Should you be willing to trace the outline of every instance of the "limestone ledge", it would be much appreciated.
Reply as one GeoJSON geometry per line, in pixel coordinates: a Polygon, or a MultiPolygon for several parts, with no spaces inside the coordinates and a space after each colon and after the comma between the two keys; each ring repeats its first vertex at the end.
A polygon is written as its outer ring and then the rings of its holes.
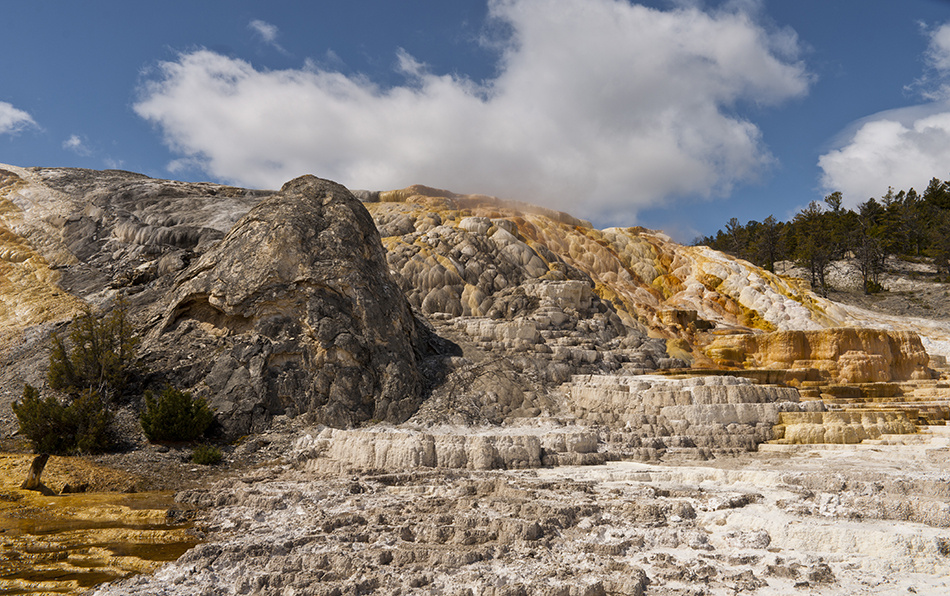
{"type": "Polygon", "coordinates": [[[703,349],[707,356],[721,365],[742,366],[748,368],[786,369],[794,373],[789,379],[806,380],[809,370],[816,371],[819,378],[845,384],[876,383],[895,381],[930,379],[934,373],[928,367],[930,359],[918,335],[914,332],[842,327],[817,330],[780,331],[763,334],[739,333],[719,336],[703,349]]]}
{"type": "MultiPolygon", "coordinates": [[[[807,406],[799,403],[798,391],[793,388],[755,385],[748,379],[726,376],[716,376],[676,379],[648,375],[627,377],[603,375],[599,376],[575,376],[567,389],[573,413],[580,418],[628,428],[635,428],[644,424],[688,426],[693,425],[771,425],[778,422],[780,412],[800,409],[807,406]]],[[[822,407],[817,403],[810,407],[822,407]]]]}
{"type": "Polygon", "coordinates": [[[915,434],[918,430],[911,418],[911,413],[906,410],[850,411],[806,412],[788,412],[780,414],[780,423],[774,427],[775,441],[780,444],[819,444],[823,443],[842,444],[854,444],[869,440],[878,440],[884,435],[915,434]]]}
{"type": "Polygon", "coordinates": [[[369,470],[401,471],[422,468],[441,468],[477,470],[535,468],[552,463],[603,463],[604,457],[597,453],[599,440],[597,433],[585,430],[545,429],[495,429],[483,432],[476,432],[447,429],[443,432],[431,432],[388,427],[390,428],[345,430],[326,428],[314,434],[306,434],[295,442],[289,458],[302,463],[308,468],[319,468],[328,460],[351,468],[369,470]]]}

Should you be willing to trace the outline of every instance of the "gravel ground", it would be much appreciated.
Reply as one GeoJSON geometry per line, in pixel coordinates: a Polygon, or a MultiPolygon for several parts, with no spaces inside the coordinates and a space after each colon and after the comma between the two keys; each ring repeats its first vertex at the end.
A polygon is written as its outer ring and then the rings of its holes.
{"type": "MultiPolygon", "coordinates": [[[[950,284],[945,276],[939,276],[931,263],[927,261],[916,263],[892,258],[888,260],[887,271],[881,276],[881,283],[885,290],[871,295],[864,294],[860,273],[854,265],[846,261],[835,262],[829,270],[828,277],[830,288],[828,298],[834,301],[889,315],[922,318],[944,321],[950,320],[950,284]]],[[[788,262],[776,263],[776,271],[784,275],[807,278],[807,271],[795,268],[788,262]]]]}

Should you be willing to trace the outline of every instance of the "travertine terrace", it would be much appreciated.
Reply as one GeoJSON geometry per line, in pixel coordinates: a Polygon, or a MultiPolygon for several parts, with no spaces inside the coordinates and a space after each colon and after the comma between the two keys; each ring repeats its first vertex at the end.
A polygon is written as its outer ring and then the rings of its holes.
{"type": "MultiPolygon", "coordinates": [[[[100,588],[100,594],[623,594],[946,593],[950,566],[950,444],[946,429],[950,388],[944,369],[950,338],[949,323],[881,315],[817,297],[802,280],[773,274],[708,248],[681,246],[659,232],[636,228],[599,229],[567,214],[498,199],[416,186],[396,191],[354,191],[309,175],[270,192],[160,180],[126,172],[0,166],[0,349],[0,431],[8,438],[17,428],[7,406],[27,382],[43,388],[50,335],[83,308],[106,309],[122,296],[142,341],[138,357],[149,375],[141,383],[169,383],[207,398],[216,410],[230,469],[214,485],[191,484],[177,499],[198,507],[203,543],[159,571],[100,588]]],[[[182,458],[147,445],[134,424],[140,403],[131,397],[121,413],[128,452],[112,459],[130,466],[158,462],[180,472],[182,458]]]]}

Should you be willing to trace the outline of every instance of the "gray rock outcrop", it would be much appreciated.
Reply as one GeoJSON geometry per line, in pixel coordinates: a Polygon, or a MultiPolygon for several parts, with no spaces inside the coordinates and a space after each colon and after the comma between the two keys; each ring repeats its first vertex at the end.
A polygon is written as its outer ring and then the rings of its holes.
{"type": "Polygon", "coordinates": [[[159,361],[158,369],[171,371],[199,394],[205,394],[228,434],[237,435],[263,428],[274,414],[307,415],[309,420],[333,426],[349,426],[371,419],[399,422],[413,414],[422,397],[423,381],[419,370],[426,334],[390,275],[377,230],[362,204],[340,185],[306,175],[285,184],[281,191],[260,203],[236,224],[224,239],[177,278],[161,320],[144,345],[145,360],[159,361]]]}

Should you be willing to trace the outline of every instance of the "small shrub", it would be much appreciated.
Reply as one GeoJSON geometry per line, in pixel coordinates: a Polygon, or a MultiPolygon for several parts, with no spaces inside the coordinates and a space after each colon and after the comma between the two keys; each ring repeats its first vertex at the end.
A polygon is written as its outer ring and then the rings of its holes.
{"type": "Polygon", "coordinates": [[[121,300],[108,315],[99,317],[89,309],[74,320],[69,326],[68,343],[58,334],[53,334],[48,379],[51,388],[60,390],[77,397],[84,389],[93,389],[103,396],[114,398],[124,391],[134,371],[135,348],[138,340],[126,318],[126,306],[121,300]]]}
{"type": "Polygon", "coordinates": [[[223,457],[222,452],[217,447],[210,445],[202,444],[195,448],[192,455],[192,461],[197,464],[204,465],[214,465],[220,462],[223,457]]]}
{"type": "Polygon", "coordinates": [[[213,414],[203,398],[192,398],[190,393],[178,390],[170,386],[166,386],[156,399],[150,390],[145,392],[145,408],[140,419],[143,430],[150,441],[192,441],[204,435],[213,420],[213,414]]]}
{"type": "Polygon", "coordinates": [[[34,387],[25,385],[22,400],[13,404],[13,410],[18,420],[20,431],[32,444],[35,452],[56,454],[97,453],[105,451],[112,447],[113,442],[109,429],[113,416],[98,393],[90,389],[85,390],[67,406],[52,396],[42,399],[34,387]]]}
{"type": "Polygon", "coordinates": [[[18,420],[20,431],[33,445],[34,450],[38,453],[63,453],[68,449],[63,440],[67,434],[68,426],[66,419],[66,406],[62,405],[55,397],[50,396],[45,399],[40,398],[38,390],[28,384],[24,387],[22,399],[12,404],[12,409],[18,420]]]}

